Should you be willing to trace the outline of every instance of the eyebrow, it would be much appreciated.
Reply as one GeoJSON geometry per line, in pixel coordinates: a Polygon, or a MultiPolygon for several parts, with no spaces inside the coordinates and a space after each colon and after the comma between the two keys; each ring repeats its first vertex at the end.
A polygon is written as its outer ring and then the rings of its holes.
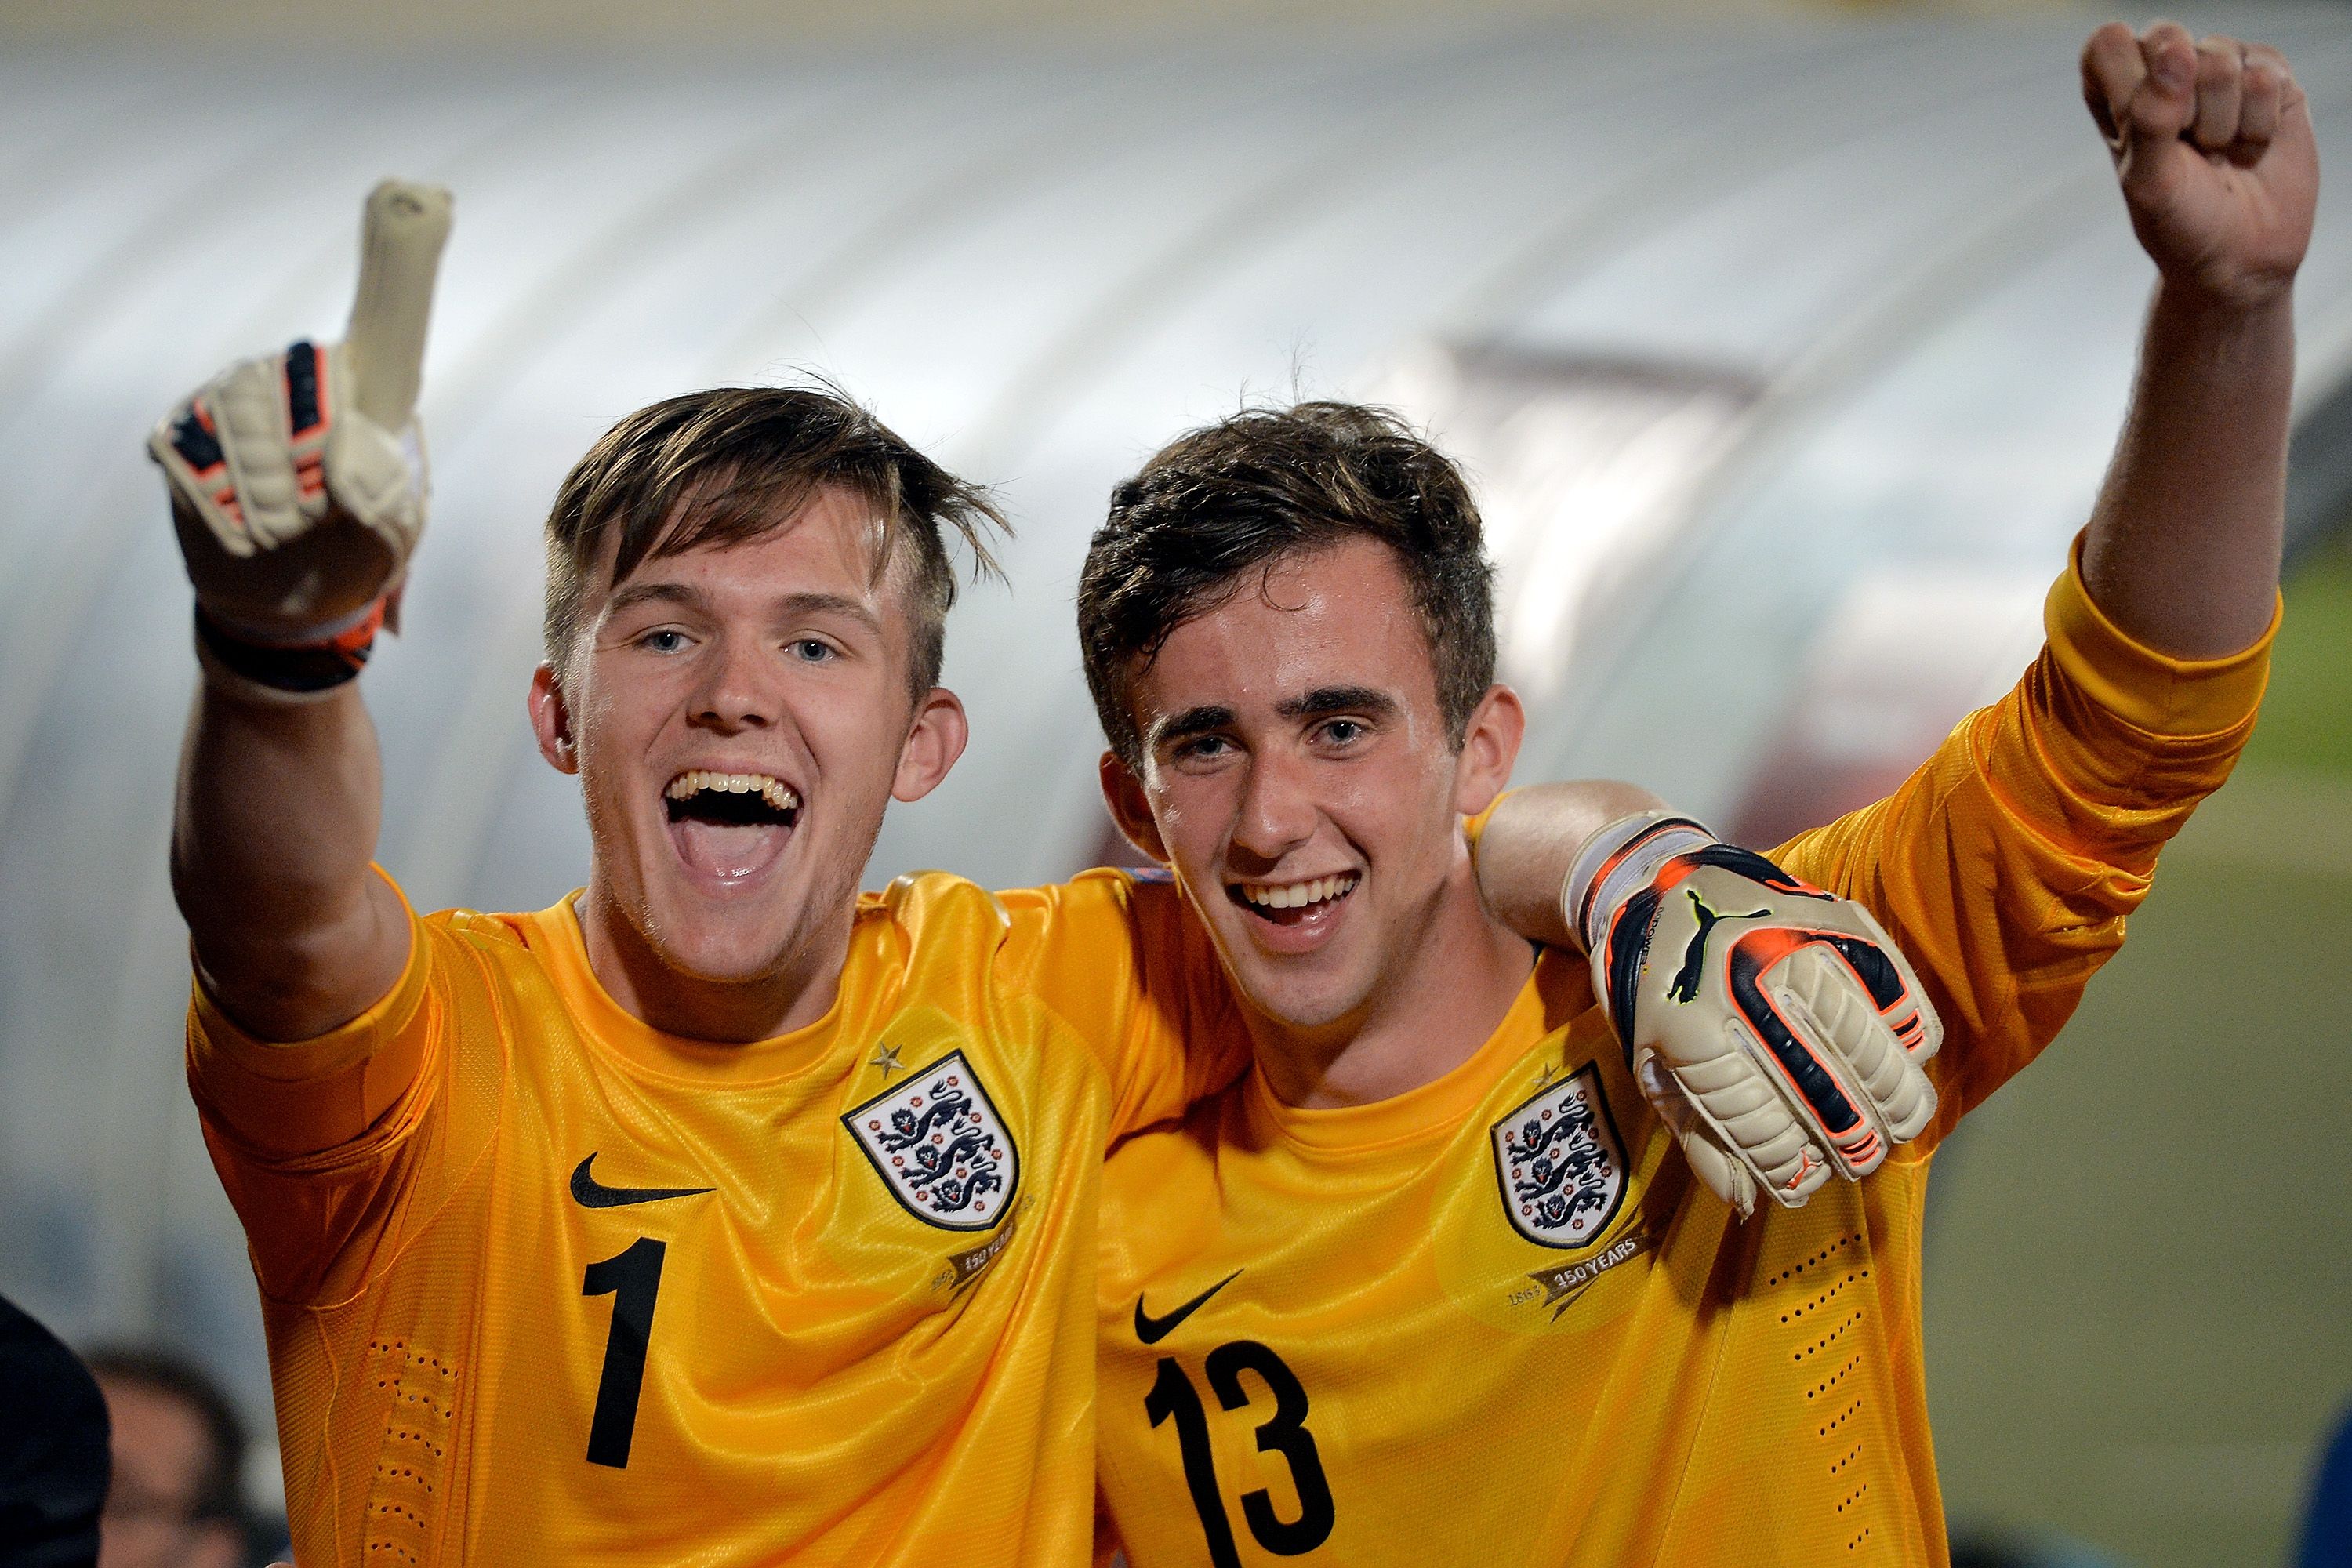
{"type": "MultiPolygon", "coordinates": [[[[1293,721],[1339,712],[1360,712],[1384,719],[1393,716],[1400,709],[1395,700],[1383,692],[1363,686],[1322,687],[1280,702],[1275,710],[1278,717],[1293,721]]],[[[1192,707],[1153,724],[1145,735],[1146,749],[1155,751],[1161,745],[1194,735],[1231,727],[1237,718],[1230,707],[1210,704],[1192,707]]]]}
{"type": "Polygon", "coordinates": [[[1235,721],[1234,710],[1221,705],[1200,705],[1157,721],[1150,729],[1145,738],[1147,749],[1155,751],[1167,742],[1228,727],[1235,721]]]}
{"type": "Polygon", "coordinates": [[[635,583],[620,587],[612,593],[604,605],[604,615],[608,617],[634,608],[642,604],[658,602],[670,603],[691,607],[699,607],[706,602],[699,591],[687,584],[656,581],[635,583]]]}
{"type": "Polygon", "coordinates": [[[799,593],[788,596],[779,607],[785,616],[828,614],[843,616],[878,634],[882,628],[879,619],[866,603],[856,598],[833,593],[799,593]]]}
{"type": "Polygon", "coordinates": [[[1279,717],[1295,720],[1346,711],[1358,711],[1384,719],[1395,715],[1400,705],[1387,694],[1370,688],[1353,686],[1318,688],[1300,697],[1287,699],[1277,705],[1276,711],[1279,717]]]}
{"type": "MultiPolygon", "coordinates": [[[[609,617],[647,603],[669,603],[690,608],[708,609],[708,599],[697,587],[682,583],[654,581],[630,584],[613,592],[603,613],[609,617]]],[[[864,602],[840,594],[806,592],[788,595],[778,608],[786,616],[829,613],[843,616],[878,634],[881,623],[864,602]]]]}

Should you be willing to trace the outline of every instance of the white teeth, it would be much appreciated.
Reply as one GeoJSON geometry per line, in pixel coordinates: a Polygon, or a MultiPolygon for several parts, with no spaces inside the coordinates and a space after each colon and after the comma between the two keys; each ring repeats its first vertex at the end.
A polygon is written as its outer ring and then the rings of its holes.
{"type": "Polygon", "coordinates": [[[693,768],[673,779],[664,792],[668,800],[684,800],[704,791],[760,795],[770,806],[781,813],[793,811],[801,804],[795,792],[770,775],[720,772],[693,768]]]}
{"type": "Polygon", "coordinates": [[[1351,889],[1358,880],[1357,873],[1346,873],[1299,883],[1282,885],[1243,883],[1239,890],[1247,901],[1263,907],[1277,909],[1297,908],[1336,898],[1351,889]]]}

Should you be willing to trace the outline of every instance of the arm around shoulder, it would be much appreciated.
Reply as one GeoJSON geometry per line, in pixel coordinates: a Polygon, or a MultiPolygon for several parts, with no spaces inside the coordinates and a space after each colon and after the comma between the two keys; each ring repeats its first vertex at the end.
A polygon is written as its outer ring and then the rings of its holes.
{"type": "Polygon", "coordinates": [[[1213,947],[1167,874],[1097,868],[1065,883],[999,894],[1009,921],[998,963],[1001,978],[1036,999],[1083,1038],[1109,1086],[1113,1137],[1174,1116],[1234,1081],[1249,1065],[1250,1045],[1213,947]]]}
{"type": "Polygon", "coordinates": [[[1528,940],[1582,951],[1583,935],[1570,929],[1564,911],[1564,889],[1580,851],[1602,827],[1634,815],[1662,808],[1665,802],[1642,787],[1615,780],[1591,779],[1539,784],[1509,790],[1466,825],[1475,859],[1480,893],[1499,921],[1528,940]]]}

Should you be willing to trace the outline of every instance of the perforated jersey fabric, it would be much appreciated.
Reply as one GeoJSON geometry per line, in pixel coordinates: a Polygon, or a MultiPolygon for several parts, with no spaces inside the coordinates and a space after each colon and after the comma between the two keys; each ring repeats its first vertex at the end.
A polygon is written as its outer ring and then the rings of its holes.
{"type": "Polygon", "coordinates": [[[755,1046],[712,1046],[658,1034],[622,1010],[594,980],[570,903],[533,914],[413,916],[411,959],[394,993],[343,1030],[295,1047],[252,1040],[198,992],[191,1014],[189,1072],[216,1167],[246,1227],[264,1308],[295,1553],[306,1568],[405,1568],[417,1564],[1080,1563],[1087,1559],[1092,1517],[1095,1215],[1101,1154],[1112,1131],[1168,1114],[1238,1071],[1239,1057],[1181,1053],[1181,1024],[1226,1038],[1213,955],[1180,923],[1173,889],[1103,872],[1059,887],[999,895],[931,873],[861,901],[836,1004],[821,1022],[755,1046]]]}
{"type": "Polygon", "coordinates": [[[1745,1225],[1701,1186],[1633,1084],[1578,959],[1544,955],[1501,1026],[1466,1063],[1412,1093],[1371,1106],[1305,1111],[1281,1104],[1255,1072],[1171,1125],[1125,1140],[1105,1170],[1099,1302],[1102,1557],[1121,1543],[1135,1568],[1179,1564],[1662,1565],[1947,1564],[1920,1348],[1920,1226],[1927,1173],[1941,1137],[2055,1036],[2148,888],[2159,847],[2227,773],[2250,731],[2267,667],[2268,640],[2232,658],[2184,664],[2139,647],[2105,620],[2071,569],[2049,595],[2046,649],[2006,698],[1968,718],[1895,794],[1776,851],[1787,870],[1869,905],[1910,957],[1945,1022],[1936,1121],[1863,1184],[1832,1183],[1799,1211],[1765,1206],[1745,1225]]]}

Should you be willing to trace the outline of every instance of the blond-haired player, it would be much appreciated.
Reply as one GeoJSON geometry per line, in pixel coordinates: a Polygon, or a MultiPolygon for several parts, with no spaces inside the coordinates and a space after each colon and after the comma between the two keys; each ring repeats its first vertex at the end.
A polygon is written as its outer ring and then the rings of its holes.
{"type": "Polygon", "coordinates": [[[532,689],[532,714],[550,760],[583,776],[596,857],[586,891],[538,914],[414,916],[370,861],[379,789],[373,739],[352,681],[286,701],[329,658],[199,616],[207,670],[188,739],[173,868],[199,963],[190,1074],[219,1172],[245,1224],[263,1297],[294,1540],[302,1563],[893,1562],[948,1552],[985,1563],[1066,1561],[1083,1552],[1091,1477],[1091,1271],[1096,1174],[1111,1128],[1181,1106],[1192,1089],[1174,1051],[1143,1060],[1145,1004],[1184,1016],[1181,942],[1129,942],[1115,883],[1003,907],[970,884],[928,877],[861,900],[857,881],[886,802],[929,789],[961,745],[960,714],[932,683],[948,571],[938,529],[981,522],[976,500],[857,410],[824,394],[760,391],[677,398],[623,421],[576,469],[554,512],[551,664],[532,689]]]}
{"type": "Polygon", "coordinates": [[[424,514],[423,463],[410,413],[445,195],[389,184],[375,195],[350,340],[244,363],[187,400],[155,436],[196,592],[203,679],[187,731],[172,866],[197,963],[189,1073],[218,1170],[246,1227],[264,1305],[294,1542],[305,1566],[485,1563],[1048,1563],[1083,1560],[1091,1527],[1095,1184],[1110,1132],[1172,1110],[1232,1068],[1177,1048],[1186,1021],[1225,1005],[1213,964],[1165,909],[1128,909],[1128,883],[1108,877],[1001,901],[954,878],[923,877],[862,899],[857,885],[886,805],[931,789],[963,744],[961,710],[936,683],[952,578],[945,535],[984,552],[988,503],[846,401],[820,390],[734,389],[676,397],[623,420],[573,469],[551,514],[547,662],[530,690],[530,716],[548,760],[582,778],[595,856],[587,889],[540,913],[415,915],[371,860],[382,795],[375,741],[354,677],[397,592],[424,514]]]}
{"type": "Polygon", "coordinates": [[[1450,464],[1377,412],[1330,404],[1240,416],[1174,442],[1117,493],[1081,582],[1081,640],[1107,733],[1106,791],[1128,832],[1171,867],[1241,992],[1255,1070],[1176,1122],[1124,1141],[1105,1172],[1099,1425],[1106,1535],[1136,1564],[1790,1564],[1946,1562],[1919,1347],[1919,1226],[1936,1142],[2052,1038],[2148,888],[2158,848],[2228,772],[2253,721],[2274,612],[2293,355],[2289,289],[2311,232],[2316,161],[2300,92],[2275,52],[2160,26],[2137,37],[2118,24],[2095,33],[2083,57],[2085,96],[2112,143],[2131,220],[2160,271],[2130,416],[2103,496],[2047,606],[2048,645],[2011,694],[1971,718],[1891,797],[1782,847],[1778,868],[1644,813],[1573,846],[1540,819],[1540,791],[1507,797],[1484,824],[1480,855],[1499,911],[1599,952],[1530,958],[1451,848],[1509,769],[1517,713],[1492,671],[1476,518],[1450,464]],[[1870,1148],[1876,1130],[1788,1023],[1843,1005],[1801,966],[1852,953],[1832,921],[1814,936],[1759,927],[1752,912],[1799,909],[1822,888],[1864,901],[1905,945],[1947,1025],[1925,1131],[1864,1183],[1819,1183],[1819,1163],[1870,1148]],[[1804,1148],[1749,1134],[1772,1102],[1740,1068],[1781,1061],[1819,1118],[1804,1148]],[[1714,1051],[1661,1034],[1678,1013],[1716,1022],[1714,1051]]]}

